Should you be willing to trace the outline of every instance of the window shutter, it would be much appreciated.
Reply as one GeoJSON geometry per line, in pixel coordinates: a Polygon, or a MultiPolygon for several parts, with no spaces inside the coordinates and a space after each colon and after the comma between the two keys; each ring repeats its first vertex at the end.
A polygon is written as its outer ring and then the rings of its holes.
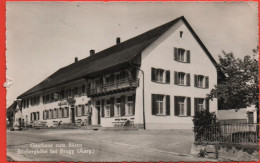
{"type": "Polygon", "coordinates": [[[174,60],[178,61],[177,60],[178,54],[178,48],[174,48],[174,60]]]}
{"type": "Polygon", "coordinates": [[[178,98],[176,95],[174,98],[175,107],[174,108],[174,115],[177,116],[179,115],[179,111],[178,98]]]}
{"type": "Polygon", "coordinates": [[[166,95],[166,115],[170,115],[170,96],[168,95],[166,95]]]}
{"type": "Polygon", "coordinates": [[[197,87],[197,82],[198,76],[196,75],[194,75],[194,87],[197,87]]]}
{"type": "Polygon", "coordinates": [[[206,104],[205,103],[206,107],[206,111],[209,111],[209,99],[206,98],[205,100],[206,104]]]}
{"type": "Polygon", "coordinates": [[[209,88],[209,77],[207,75],[205,78],[205,88],[209,88]]]}
{"type": "Polygon", "coordinates": [[[104,100],[102,100],[101,107],[101,116],[104,117],[104,100]]]}
{"type": "Polygon", "coordinates": [[[191,98],[189,97],[185,98],[187,99],[187,116],[191,116],[191,98]]]}
{"type": "Polygon", "coordinates": [[[154,94],[152,94],[152,100],[151,98],[152,104],[152,115],[156,115],[157,114],[156,101],[156,95],[154,94]]]}
{"type": "Polygon", "coordinates": [[[178,72],[174,71],[174,84],[176,84],[177,86],[178,82],[178,72]]]}
{"type": "Polygon", "coordinates": [[[133,94],[133,115],[135,115],[135,100],[136,96],[137,95],[133,94]]]}
{"type": "Polygon", "coordinates": [[[44,114],[44,110],[42,116],[43,114],[43,121],[45,119],[44,114]]]}
{"type": "MultiPolygon", "coordinates": [[[[69,117],[69,108],[67,108],[67,117],[69,117]]],[[[56,109],[56,111],[57,111],[57,110],[56,109]]]]}
{"type": "Polygon", "coordinates": [[[151,81],[155,81],[155,77],[156,69],[154,68],[152,68],[151,73],[151,81]]]}
{"type": "Polygon", "coordinates": [[[198,99],[196,98],[194,98],[194,113],[195,115],[198,110],[198,99]]]}
{"type": "Polygon", "coordinates": [[[186,62],[189,63],[190,63],[190,50],[187,50],[186,55],[187,55],[186,58],[187,59],[186,62]]]}
{"type": "Polygon", "coordinates": [[[114,98],[112,96],[110,99],[110,117],[113,117],[114,115],[114,98]]]}
{"type": "Polygon", "coordinates": [[[170,70],[167,70],[166,73],[166,83],[170,83],[170,70]]]}
{"type": "Polygon", "coordinates": [[[120,109],[121,115],[122,116],[126,115],[125,114],[125,96],[121,96],[121,106],[120,107],[121,111],[120,109]]]}
{"type": "Polygon", "coordinates": [[[186,74],[186,85],[189,86],[190,86],[190,74],[188,74],[190,73],[186,74]]]}

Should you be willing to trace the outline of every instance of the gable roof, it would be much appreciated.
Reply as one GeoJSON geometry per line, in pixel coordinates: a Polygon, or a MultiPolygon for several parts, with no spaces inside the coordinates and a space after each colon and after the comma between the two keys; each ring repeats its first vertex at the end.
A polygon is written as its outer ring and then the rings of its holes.
{"type": "Polygon", "coordinates": [[[212,62],[216,66],[218,66],[216,62],[209,52],[205,46],[193,30],[185,18],[183,16],[167,23],[155,28],[135,37],[113,46],[97,53],[86,58],[64,67],[60,69],[32,88],[20,95],[18,99],[45,89],[69,82],[73,80],[82,78],[99,71],[101,71],[114,66],[128,62],[135,58],[138,55],[147,47],[151,44],[169,29],[180,20],[183,20],[195,38],[201,46],[212,62]]]}

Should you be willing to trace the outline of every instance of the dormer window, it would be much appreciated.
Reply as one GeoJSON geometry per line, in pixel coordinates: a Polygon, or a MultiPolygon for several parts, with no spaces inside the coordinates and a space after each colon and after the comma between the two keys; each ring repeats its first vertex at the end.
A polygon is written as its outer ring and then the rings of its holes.
{"type": "Polygon", "coordinates": [[[186,63],[190,63],[190,50],[186,50],[182,48],[174,48],[174,60],[180,62],[186,63]]]}

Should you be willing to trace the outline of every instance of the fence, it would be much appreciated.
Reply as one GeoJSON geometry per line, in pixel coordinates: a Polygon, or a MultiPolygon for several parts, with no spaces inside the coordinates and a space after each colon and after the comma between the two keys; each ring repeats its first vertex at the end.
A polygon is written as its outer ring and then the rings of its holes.
{"type": "Polygon", "coordinates": [[[195,142],[200,143],[229,143],[250,144],[258,144],[259,142],[259,124],[219,124],[217,125],[204,126],[200,129],[196,131],[198,131],[195,135],[195,142]]]}

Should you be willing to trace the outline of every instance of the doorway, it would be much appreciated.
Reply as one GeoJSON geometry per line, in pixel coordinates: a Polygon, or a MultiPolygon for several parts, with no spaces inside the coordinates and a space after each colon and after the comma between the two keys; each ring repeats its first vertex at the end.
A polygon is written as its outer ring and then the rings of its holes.
{"type": "Polygon", "coordinates": [[[75,123],[75,111],[74,107],[71,107],[71,122],[74,123],[75,123]]]}

